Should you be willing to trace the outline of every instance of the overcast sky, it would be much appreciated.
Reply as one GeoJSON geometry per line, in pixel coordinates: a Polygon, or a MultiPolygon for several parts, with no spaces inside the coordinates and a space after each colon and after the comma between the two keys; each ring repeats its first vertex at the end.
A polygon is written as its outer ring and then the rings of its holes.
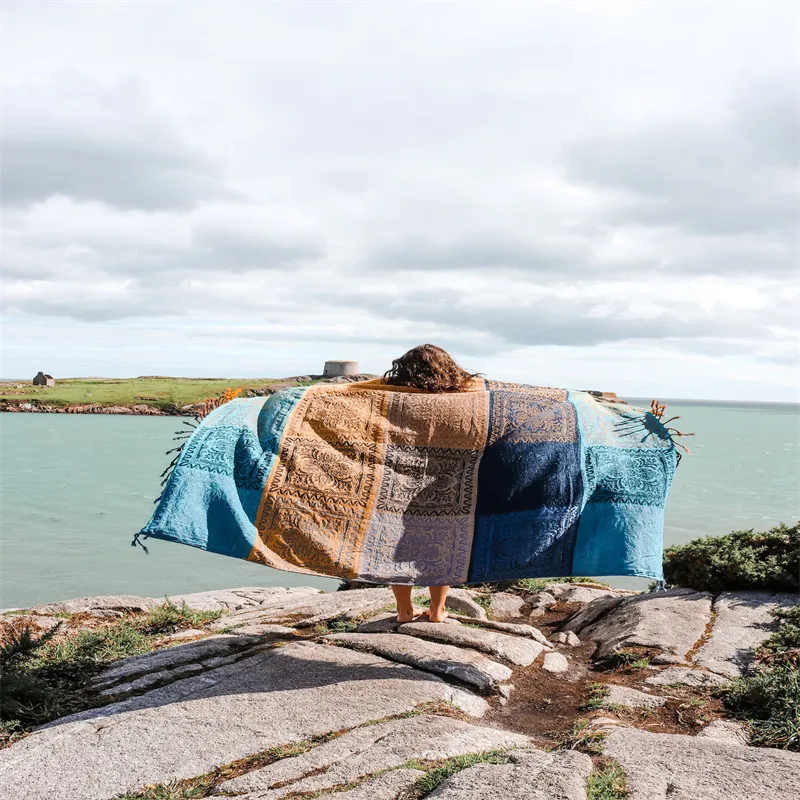
{"type": "Polygon", "coordinates": [[[404,349],[427,340],[450,349],[466,366],[495,378],[652,396],[798,400],[798,175],[800,139],[800,6],[794,2],[484,3],[367,2],[29,2],[2,4],[3,286],[3,377],[98,375],[276,376],[319,372],[326,358],[357,358],[365,371],[382,372],[404,349]]]}

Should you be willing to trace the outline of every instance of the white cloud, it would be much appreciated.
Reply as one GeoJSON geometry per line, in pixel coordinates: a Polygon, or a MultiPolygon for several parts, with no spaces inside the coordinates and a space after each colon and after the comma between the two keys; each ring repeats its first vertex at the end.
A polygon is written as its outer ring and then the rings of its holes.
{"type": "Polygon", "coordinates": [[[798,19],[785,4],[428,4],[158,4],[8,3],[2,32],[4,376],[18,376],[43,367],[58,374],[225,373],[256,374],[304,372],[343,352],[379,372],[405,347],[429,339],[452,349],[474,368],[500,377],[666,394],[797,399],[798,19]]]}

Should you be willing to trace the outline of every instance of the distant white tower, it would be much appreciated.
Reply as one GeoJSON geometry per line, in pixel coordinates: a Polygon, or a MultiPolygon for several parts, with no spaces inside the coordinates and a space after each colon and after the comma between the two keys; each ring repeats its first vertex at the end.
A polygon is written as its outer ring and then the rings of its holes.
{"type": "Polygon", "coordinates": [[[327,378],[347,376],[354,376],[359,374],[359,364],[357,361],[341,360],[330,360],[325,362],[323,376],[327,378]]]}

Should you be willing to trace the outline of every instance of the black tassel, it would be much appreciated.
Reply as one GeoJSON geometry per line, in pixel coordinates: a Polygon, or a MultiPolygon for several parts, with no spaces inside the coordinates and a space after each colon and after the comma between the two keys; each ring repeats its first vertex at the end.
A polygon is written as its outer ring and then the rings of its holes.
{"type": "Polygon", "coordinates": [[[149,538],[147,534],[144,534],[141,532],[135,534],[131,543],[132,548],[138,545],[143,549],[146,554],[150,554],[148,548],[140,540],[140,536],[146,539],[149,538]]]}

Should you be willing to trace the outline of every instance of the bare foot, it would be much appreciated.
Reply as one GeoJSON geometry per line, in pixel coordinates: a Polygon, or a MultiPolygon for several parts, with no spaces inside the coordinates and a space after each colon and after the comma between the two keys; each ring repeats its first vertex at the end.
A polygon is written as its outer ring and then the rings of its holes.
{"type": "Polygon", "coordinates": [[[420,609],[413,607],[411,609],[403,611],[398,611],[397,620],[399,624],[403,624],[411,622],[420,614],[420,609]]]}
{"type": "Polygon", "coordinates": [[[440,613],[433,613],[429,610],[424,612],[420,616],[420,621],[426,621],[434,623],[441,623],[445,621],[449,616],[448,612],[444,611],[440,613]]]}

